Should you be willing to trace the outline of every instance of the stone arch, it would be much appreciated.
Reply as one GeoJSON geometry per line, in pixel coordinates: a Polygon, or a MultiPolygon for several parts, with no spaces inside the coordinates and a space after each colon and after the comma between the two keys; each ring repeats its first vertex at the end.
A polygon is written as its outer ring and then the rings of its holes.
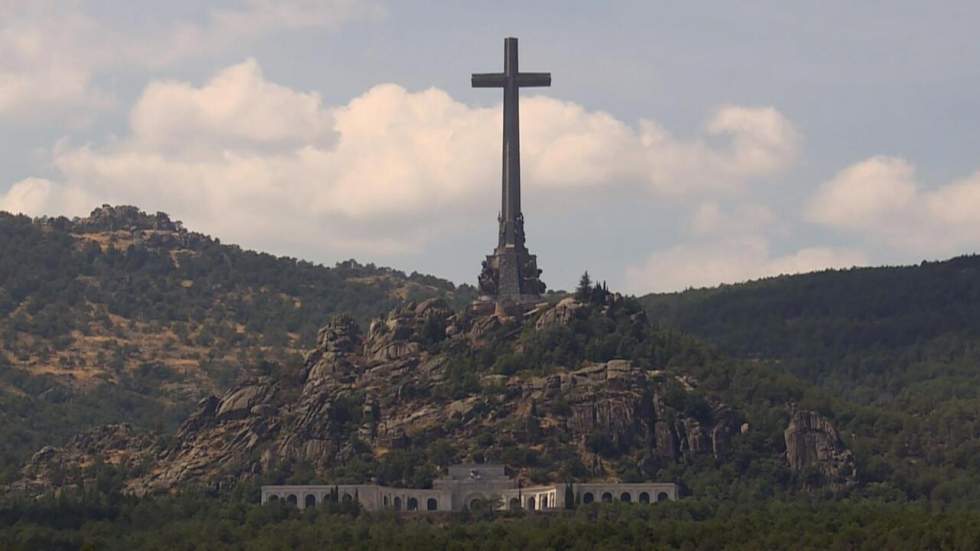
{"type": "Polygon", "coordinates": [[[588,504],[589,504],[595,501],[594,493],[590,492],[585,492],[583,495],[582,499],[583,503],[588,504]]]}
{"type": "Polygon", "coordinates": [[[384,507],[388,507],[389,505],[389,497],[388,495],[384,495],[383,498],[383,505],[384,507]]]}
{"type": "Polygon", "coordinates": [[[344,493],[342,500],[345,503],[349,503],[353,501],[353,497],[352,495],[348,493],[344,493]]]}
{"type": "Polygon", "coordinates": [[[287,504],[291,505],[292,506],[296,506],[298,502],[298,498],[295,494],[291,494],[287,496],[286,500],[287,504]]]}
{"type": "Polygon", "coordinates": [[[510,499],[509,504],[509,508],[511,511],[515,511],[520,509],[520,500],[515,497],[510,499]]]}
{"type": "Polygon", "coordinates": [[[631,494],[628,492],[623,492],[620,496],[620,501],[628,503],[631,502],[632,498],[631,494]]]}
{"type": "Polygon", "coordinates": [[[407,510],[412,511],[417,511],[419,507],[418,499],[414,497],[409,497],[407,500],[407,510]]]}
{"type": "Polygon", "coordinates": [[[484,508],[486,501],[485,497],[482,494],[476,493],[467,496],[465,503],[467,507],[471,510],[481,510],[484,508]]]}
{"type": "Polygon", "coordinates": [[[638,498],[639,503],[648,504],[650,503],[650,494],[647,492],[641,492],[639,495],[639,500],[638,498]]]}
{"type": "Polygon", "coordinates": [[[612,502],[613,498],[611,493],[607,491],[603,493],[601,497],[601,501],[605,503],[609,503],[612,502]]]}
{"type": "Polygon", "coordinates": [[[429,511],[434,511],[438,510],[438,502],[436,498],[431,498],[431,497],[427,499],[426,504],[426,510],[429,511]]]}
{"type": "Polygon", "coordinates": [[[401,497],[396,496],[394,499],[394,507],[396,511],[400,511],[402,507],[402,501],[401,497]]]}
{"type": "Polygon", "coordinates": [[[315,494],[307,494],[304,499],[304,507],[309,508],[315,508],[317,505],[317,500],[315,494]]]}
{"type": "Polygon", "coordinates": [[[269,495],[268,502],[278,502],[280,499],[279,495],[275,494],[269,495]]]}
{"type": "Polygon", "coordinates": [[[669,495],[665,492],[661,492],[657,494],[657,502],[665,502],[669,500],[669,495]]]}
{"type": "Polygon", "coordinates": [[[534,497],[533,496],[529,496],[526,501],[526,508],[531,511],[535,510],[535,508],[536,502],[534,497]]]}

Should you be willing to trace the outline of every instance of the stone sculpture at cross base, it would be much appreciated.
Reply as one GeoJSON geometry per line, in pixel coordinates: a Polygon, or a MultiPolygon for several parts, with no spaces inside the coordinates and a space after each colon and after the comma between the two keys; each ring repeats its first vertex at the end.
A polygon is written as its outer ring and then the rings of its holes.
{"type": "Polygon", "coordinates": [[[499,248],[492,254],[487,256],[483,263],[483,269],[479,277],[479,288],[483,296],[494,297],[499,301],[507,301],[520,303],[536,301],[545,290],[546,286],[540,279],[541,270],[537,267],[536,256],[529,253],[527,249],[499,248]]]}
{"type": "Polygon", "coordinates": [[[477,87],[497,87],[503,89],[503,141],[501,210],[498,218],[499,226],[498,247],[485,259],[479,279],[479,288],[485,299],[494,299],[499,304],[521,304],[537,301],[545,289],[535,256],[529,253],[525,245],[524,218],[521,210],[520,177],[520,158],[518,92],[520,87],[537,86],[550,86],[551,76],[547,73],[521,73],[518,68],[517,38],[505,38],[505,64],[504,73],[472,74],[472,86],[477,87]]]}

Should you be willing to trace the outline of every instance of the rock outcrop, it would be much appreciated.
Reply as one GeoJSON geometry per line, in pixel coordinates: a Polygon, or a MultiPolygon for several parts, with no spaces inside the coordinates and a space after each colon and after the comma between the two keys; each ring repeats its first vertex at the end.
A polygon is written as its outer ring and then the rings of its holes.
{"type": "MultiPolygon", "coordinates": [[[[438,440],[451,443],[458,460],[500,460],[522,449],[574,458],[595,476],[617,478],[618,465],[660,465],[702,457],[724,458],[731,438],[743,430],[740,415],[708,395],[698,397],[696,414],[676,405],[680,396],[697,391],[694,378],[645,368],[623,359],[536,370],[531,366],[512,374],[462,371],[460,364],[487,352],[486,347],[518,353],[525,345],[521,335],[564,327],[579,315],[606,316],[612,305],[584,305],[567,298],[555,305],[540,304],[525,314],[479,310],[454,313],[441,299],[407,304],[372,322],[364,335],[349,317],[335,317],[319,332],[316,347],[306,355],[304,369],[288,377],[260,377],[203,400],[167,443],[133,436],[121,428],[108,429],[99,436],[80,437],[63,450],[42,450],[25,472],[25,486],[40,488],[53,482],[53,471],[44,465],[72,463],[84,466],[100,454],[122,465],[135,466],[127,488],[134,493],[166,491],[192,484],[213,484],[266,477],[282,468],[303,463],[324,478],[353,459],[372,462],[393,451],[438,440]]],[[[795,470],[815,466],[836,484],[846,484],[854,463],[833,428],[821,418],[800,415],[787,431],[788,457],[795,470]]],[[[630,314],[618,320],[627,323],[646,323],[630,314]]]]}
{"type": "Polygon", "coordinates": [[[536,325],[536,329],[542,329],[555,325],[564,326],[569,324],[575,316],[584,306],[573,297],[567,297],[558,302],[555,306],[544,311],[537,320],[536,325]]]}
{"type": "MultiPolygon", "coordinates": [[[[625,360],[584,364],[537,377],[486,374],[481,378],[483,390],[454,397],[451,385],[456,375],[452,357],[440,351],[456,347],[479,349],[490,339],[515,339],[525,321],[512,315],[454,313],[440,300],[430,300],[417,304],[409,303],[372,322],[363,337],[350,319],[336,318],[320,331],[316,348],[308,354],[302,380],[295,384],[269,379],[253,381],[228,391],[223,397],[206,399],[178,431],[175,445],[163,451],[148,473],[131,482],[132,491],[145,492],[172,488],[188,483],[253,477],[287,464],[302,462],[323,473],[352,458],[358,444],[382,453],[439,437],[458,444],[461,456],[476,457],[493,451],[478,444],[481,434],[493,434],[495,441],[534,444],[545,440],[564,441],[578,454],[583,464],[602,466],[596,441],[620,453],[660,457],[668,462],[690,456],[722,453],[726,440],[722,437],[738,429],[733,416],[719,416],[720,421],[705,425],[667,407],[660,398],[664,376],[655,376],[625,360]]],[[[566,300],[555,306],[544,306],[525,319],[535,327],[567,323],[582,305],[566,300]]]]}
{"type": "Polygon", "coordinates": [[[94,484],[100,466],[109,466],[127,473],[138,473],[142,465],[152,460],[157,444],[153,436],[135,430],[127,424],[115,424],[103,426],[78,434],[62,447],[46,446],[34,454],[22,470],[22,478],[11,486],[11,491],[27,493],[37,493],[53,489],[61,490],[94,484]]]}
{"type": "Polygon", "coordinates": [[[789,424],[784,433],[786,449],[786,460],[793,471],[802,475],[806,484],[812,486],[822,486],[827,485],[836,490],[843,490],[856,484],[857,476],[853,453],[845,447],[837,430],[828,419],[813,411],[793,411],[789,424]]]}

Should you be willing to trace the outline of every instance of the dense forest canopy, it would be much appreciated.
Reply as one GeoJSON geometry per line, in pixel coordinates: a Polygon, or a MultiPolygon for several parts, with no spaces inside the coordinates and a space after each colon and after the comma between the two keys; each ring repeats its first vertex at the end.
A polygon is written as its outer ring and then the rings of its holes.
{"type": "Polygon", "coordinates": [[[796,377],[824,391],[826,397],[806,404],[833,417],[852,443],[859,458],[863,458],[862,475],[868,484],[895,485],[947,502],[964,500],[977,505],[977,497],[971,490],[980,479],[980,256],[966,256],[940,262],[924,262],[917,266],[849,269],[771,278],[744,284],[641,297],[648,314],[658,323],[697,336],[716,346],[721,353],[796,377]]]}
{"type": "Polygon", "coordinates": [[[553,513],[493,512],[429,515],[366,514],[346,503],[302,511],[280,504],[258,505],[244,494],[231,498],[218,498],[194,494],[138,499],[113,494],[109,498],[93,496],[54,499],[0,506],[0,547],[12,550],[122,550],[225,549],[290,550],[309,549],[408,550],[421,549],[480,550],[546,549],[564,550],[719,549],[870,550],[973,549],[980,540],[980,512],[936,512],[920,506],[896,505],[864,500],[834,502],[798,500],[742,504],[696,498],[653,506],[633,504],[595,504],[572,511],[553,513]]]}

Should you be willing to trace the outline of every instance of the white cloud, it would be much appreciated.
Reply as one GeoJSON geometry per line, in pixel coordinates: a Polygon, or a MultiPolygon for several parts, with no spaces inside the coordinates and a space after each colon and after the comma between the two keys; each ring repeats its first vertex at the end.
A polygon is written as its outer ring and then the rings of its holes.
{"type": "Polygon", "coordinates": [[[220,72],[202,88],[196,88],[188,83],[167,81],[150,83],[131,113],[130,122],[134,140],[149,148],[188,148],[190,144],[205,145],[246,144],[269,146],[294,146],[304,144],[318,144],[333,138],[333,117],[323,109],[319,95],[312,93],[300,93],[265,80],[257,63],[253,59],[220,72]]]}
{"type": "Polygon", "coordinates": [[[771,276],[802,273],[831,268],[845,268],[867,264],[867,258],[859,250],[823,247],[804,248],[786,255],[772,256],[769,243],[765,238],[757,236],[744,236],[703,243],[683,244],[652,254],[644,263],[627,269],[627,287],[638,293],[654,291],[664,292],[682,290],[688,288],[709,287],[724,283],[734,283],[771,276]]]}
{"type": "Polygon", "coordinates": [[[641,182],[660,193],[680,195],[695,194],[708,190],[733,191],[749,180],[771,177],[789,168],[798,157],[800,137],[790,121],[773,108],[726,106],[719,109],[705,125],[704,136],[688,141],[677,139],[654,121],[646,119],[639,121],[635,128],[602,112],[588,112],[574,103],[532,97],[522,103],[522,111],[534,124],[522,129],[522,147],[531,161],[526,165],[529,175],[534,181],[558,186],[585,186],[608,185],[613,182],[641,182]],[[710,145],[719,138],[724,143],[719,146],[710,145]]]}
{"type": "Polygon", "coordinates": [[[695,209],[688,227],[690,238],[687,242],[653,253],[644,262],[627,268],[626,280],[628,289],[638,293],[654,291],[676,291],[694,287],[710,287],[725,283],[734,283],[776,275],[803,273],[830,268],[844,268],[868,263],[862,252],[847,248],[819,247],[806,247],[787,254],[772,255],[770,236],[784,233],[784,223],[769,207],[756,204],[739,204],[723,207],[715,202],[705,202],[695,209]]]}
{"type": "MultiPolygon", "coordinates": [[[[496,203],[499,178],[500,108],[468,107],[437,88],[413,92],[392,84],[379,85],[341,106],[324,106],[317,94],[297,91],[266,81],[257,63],[251,60],[222,70],[201,86],[172,81],[150,83],[130,113],[130,135],[106,145],[56,148],[53,163],[62,176],[44,194],[51,209],[64,208],[77,215],[102,202],[136,204],[148,209],[168,211],[195,227],[234,241],[270,247],[298,241],[321,252],[386,253],[418,249],[434,236],[466,227],[473,215],[496,203]],[[81,197],[93,199],[90,205],[79,205],[81,197]]],[[[529,97],[521,103],[527,121],[522,142],[529,195],[616,186],[633,193],[688,194],[737,190],[752,178],[775,174],[790,164],[796,153],[795,132],[788,121],[771,109],[723,108],[710,119],[705,135],[725,133],[730,141],[712,146],[707,138],[681,141],[660,130],[655,140],[649,139],[653,121],[630,125],[602,112],[590,112],[576,104],[543,97],[529,97]]],[[[762,209],[749,210],[743,216],[771,216],[762,209]]]]}
{"type": "Polygon", "coordinates": [[[41,214],[42,209],[49,207],[49,203],[52,185],[50,181],[38,178],[28,178],[14,184],[4,195],[0,196],[0,210],[31,215],[41,214]]]}
{"type": "Polygon", "coordinates": [[[27,178],[13,184],[4,194],[0,195],[0,211],[5,211],[33,216],[39,216],[54,213],[79,213],[87,209],[91,209],[94,204],[91,197],[86,196],[84,190],[77,188],[66,188],[58,184],[42,178],[27,178]]]}
{"type": "Polygon", "coordinates": [[[980,179],[980,171],[964,179],[929,189],[924,188],[917,180],[914,166],[906,160],[891,157],[877,156],[857,163],[843,170],[821,186],[807,205],[807,216],[811,221],[845,231],[856,233],[873,241],[882,242],[902,251],[911,251],[918,254],[949,254],[967,247],[980,245],[980,179]]]}
{"type": "Polygon", "coordinates": [[[28,2],[8,2],[0,9],[0,116],[34,121],[40,116],[60,116],[75,109],[102,109],[113,104],[113,96],[93,83],[100,72],[128,67],[161,67],[186,59],[218,53],[268,34],[307,28],[335,28],[348,21],[379,16],[384,12],[375,2],[351,0],[247,0],[233,8],[213,9],[200,22],[182,21],[135,33],[121,31],[108,22],[88,15],[80,8],[80,3],[46,0],[32,0],[28,2]]]}
{"type": "Polygon", "coordinates": [[[105,40],[96,21],[79,13],[72,13],[70,5],[62,12],[56,4],[41,2],[36,4],[24,2],[6,7],[0,18],[0,81],[0,115],[35,116],[51,106],[99,108],[107,105],[110,100],[105,94],[90,87],[92,67],[101,61],[106,52],[98,45],[105,40]]]}
{"type": "Polygon", "coordinates": [[[829,181],[823,184],[808,208],[809,216],[815,221],[842,228],[859,229],[872,225],[877,226],[899,222],[892,219],[896,212],[907,210],[916,197],[914,166],[901,159],[886,157],[874,157],[846,168],[829,181]]]}

